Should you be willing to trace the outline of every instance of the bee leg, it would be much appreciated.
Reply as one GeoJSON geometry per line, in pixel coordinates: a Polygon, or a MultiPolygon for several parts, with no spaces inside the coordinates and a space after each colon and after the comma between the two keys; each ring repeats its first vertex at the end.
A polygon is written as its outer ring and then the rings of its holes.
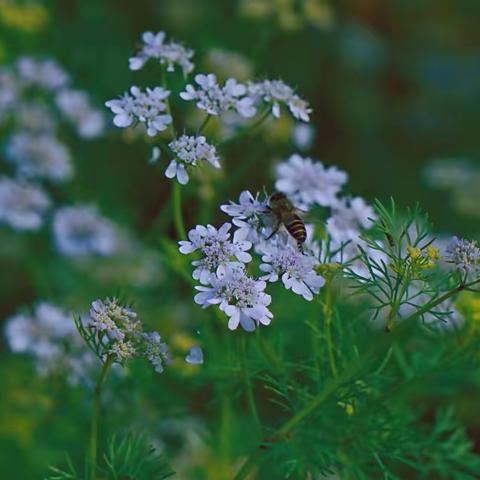
{"type": "Polygon", "coordinates": [[[301,251],[299,252],[303,254],[305,253],[304,250],[303,243],[301,242],[297,242],[297,246],[299,251],[301,251]]]}
{"type": "Polygon", "coordinates": [[[280,223],[277,223],[277,224],[272,232],[266,239],[267,240],[271,239],[279,230],[280,226],[280,223]]]}

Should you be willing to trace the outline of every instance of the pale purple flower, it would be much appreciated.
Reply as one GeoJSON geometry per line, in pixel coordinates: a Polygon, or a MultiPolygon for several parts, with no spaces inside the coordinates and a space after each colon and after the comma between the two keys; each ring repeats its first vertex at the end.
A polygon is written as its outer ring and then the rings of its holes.
{"type": "Polygon", "coordinates": [[[69,180],[73,175],[73,165],[70,153],[66,146],[58,141],[56,138],[48,134],[30,134],[26,132],[12,134],[7,144],[5,154],[7,159],[16,166],[18,175],[30,179],[46,179],[58,183],[69,180]]]}
{"type": "Polygon", "coordinates": [[[171,358],[169,354],[167,344],[161,341],[161,336],[156,332],[151,332],[141,334],[143,354],[150,362],[154,367],[156,373],[163,373],[163,364],[171,364],[171,358]]]}
{"type": "Polygon", "coordinates": [[[105,122],[103,114],[92,106],[87,93],[81,90],[67,88],[60,91],[55,98],[57,106],[62,113],[76,128],[79,136],[86,139],[91,139],[99,136],[103,131],[105,126],[105,122]]]}
{"type": "Polygon", "coordinates": [[[130,89],[130,94],[126,93],[121,98],[108,101],[105,104],[115,115],[113,122],[118,127],[123,128],[131,126],[136,121],[145,123],[148,135],[153,136],[166,129],[168,125],[172,122],[172,117],[167,113],[167,105],[165,101],[171,92],[160,87],[148,88],[143,92],[139,87],[133,86],[130,89]]]}
{"type": "Polygon", "coordinates": [[[251,261],[252,257],[247,251],[251,248],[252,244],[247,241],[231,241],[229,231],[231,228],[231,223],[224,223],[220,229],[217,229],[211,225],[204,226],[199,225],[188,233],[189,241],[179,241],[180,246],[179,251],[184,254],[189,254],[199,250],[203,255],[202,259],[193,261],[192,265],[196,267],[193,273],[193,278],[200,281],[203,284],[209,284],[212,275],[219,274],[227,269],[240,266],[251,261]]]}
{"type": "Polygon", "coordinates": [[[247,90],[246,86],[231,78],[226,81],[223,87],[217,83],[217,77],[213,74],[199,74],[195,76],[195,81],[198,86],[197,88],[190,84],[187,85],[185,91],[180,93],[180,97],[187,101],[196,101],[197,108],[205,111],[211,115],[217,116],[229,110],[234,110],[243,117],[248,118],[253,117],[256,112],[253,101],[247,94],[247,90]]]}
{"type": "Polygon", "coordinates": [[[309,115],[312,111],[307,102],[299,97],[290,86],[286,85],[282,80],[266,80],[261,82],[249,82],[248,87],[249,94],[254,98],[260,99],[272,105],[272,113],[274,117],[279,118],[281,111],[281,105],[285,105],[289,109],[291,114],[297,119],[305,122],[309,122],[309,115]]]}
{"type": "Polygon", "coordinates": [[[16,63],[16,68],[19,79],[22,86],[31,87],[38,87],[47,90],[55,91],[60,88],[65,86],[69,81],[69,76],[61,66],[54,59],[36,59],[24,56],[19,58],[16,63]]]}
{"type": "Polygon", "coordinates": [[[13,180],[7,177],[4,177],[0,179],[0,223],[4,223],[16,230],[37,230],[42,225],[44,216],[47,210],[51,205],[51,201],[44,191],[37,186],[23,182],[13,180]]]}
{"type": "Polygon", "coordinates": [[[480,249],[476,241],[472,240],[460,239],[454,235],[447,246],[446,251],[447,256],[446,257],[447,262],[454,264],[458,269],[462,270],[466,273],[477,273],[480,269],[480,249]]]}
{"type": "Polygon", "coordinates": [[[192,346],[189,350],[189,352],[185,359],[186,363],[193,365],[199,365],[204,363],[204,358],[202,349],[198,346],[192,346]]]}
{"type": "Polygon", "coordinates": [[[232,222],[237,228],[234,234],[234,241],[241,241],[246,240],[256,244],[259,239],[259,234],[263,226],[263,219],[267,210],[267,200],[260,201],[258,192],[255,197],[248,191],[244,191],[240,193],[238,205],[230,200],[230,204],[221,205],[221,210],[232,217],[232,222]]]}
{"type": "Polygon", "coordinates": [[[142,48],[134,57],[129,58],[129,66],[130,70],[140,70],[146,64],[149,59],[157,60],[160,64],[165,65],[167,72],[173,72],[178,64],[185,76],[193,70],[194,65],[191,61],[194,54],[193,50],[188,49],[181,44],[171,41],[165,43],[165,33],[161,31],[155,34],[148,31],[142,34],[142,48]]]}
{"type": "Polygon", "coordinates": [[[373,226],[373,222],[377,217],[372,207],[365,202],[361,197],[355,197],[353,198],[346,198],[340,199],[332,209],[331,217],[326,221],[326,229],[332,239],[339,242],[355,241],[359,239],[361,229],[368,229],[373,226]]]}
{"type": "Polygon", "coordinates": [[[266,281],[258,280],[248,276],[243,268],[231,268],[223,271],[218,275],[211,276],[209,287],[201,286],[195,288],[200,292],[194,297],[195,302],[205,308],[216,304],[229,317],[228,328],[233,331],[240,325],[245,331],[253,331],[259,324],[269,325],[273,315],[267,307],[271,302],[271,296],[265,293],[266,281]]]}
{"type": "Polygon", "coordinates": [[[275,184],[277,190],[286,193],[296,205],[301,208],[307,208],[316,203],[322,206],[329,207],[334,206],[338,203],[337,194],[346,182],[348,177],[346,173],[334,167],[326,167],[320,162],[315,162],[308,158],[303,158],[297,154],[293,154],[288,160],[277,165],[276,171],[277,175],[277,180],[275,184]]]}
{"type": "Polygon", "coordinates": [[[177,177],[178,183],[183,184],[188,183],[189,177],[187,171],[187,167],[195,167],[206,161],[216,168],[220,168],[219,158],[216,151],[215,147],[207,143],[205,136],[191,136],[183,135],[170,143],[169,147],[175,155],[175,159],[171,161],[164,174],[169,178],[173,178],[177,177]]]}
{"type": "Polygon", "coordinates": [[[45,375],[63,370],[66,374],[68,380],[75,384],[82,380],[89,380],[95,358],[91,352],[86,349],[77,331],[71,314],[59,307],[51,303],[43,301],[37,303],[30,311],[26,310],[18,313],[6,320],[5,332],[7,341],[12,352],[27,354],[33,358],[37,372],[41,375],[45,375]]]}
{"type": "Polygon", "coordinates": [[[119,251],[120,247],[121,234],[116,226],[97,212],[95,208],[88,206],[73,206],[58,209],[55,213],[53,221],[53,231],[56,247],[61,254],[74,257],[78,257],[90,255],[97,255],[106,256],[111,255],[119,251]]]}
{"type": "Polygon", "coordinates": [[[305,254],[299,251],[297,247],[293,246],[289,243],[278,242],[274,243],[272,242],[262,246],[261,250],[262,254],[262,263],[259,268],[267,274],[260,278],[273,282],[277,281],[281,279],[286,289],[290,289],[295,293],[302,296],[306,300],[311,301],[314,294],[317,294],[325,282],[324,278],[319,275],[315,272],[315,268],[319,263],[317,259],[311,255],[305,254]]]}

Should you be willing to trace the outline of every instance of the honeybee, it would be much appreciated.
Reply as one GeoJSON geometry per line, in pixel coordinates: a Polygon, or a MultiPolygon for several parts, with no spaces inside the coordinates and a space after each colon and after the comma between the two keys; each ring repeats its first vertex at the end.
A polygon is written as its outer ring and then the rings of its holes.
{"type": "Polygon", "coordinates": [[[283,224],[289,233],[297,242],[298,249],[303,253],[303,244],[305,243],[307,235],[305,225],[303,221],[298,214],[297,210],[289,198],[283,192],[274,192],[269,198],[269,204],[267,208],[276,218],[276,224],[272,232],[267,239],[267,240],[277,233],[280,228],[283,224]]]}

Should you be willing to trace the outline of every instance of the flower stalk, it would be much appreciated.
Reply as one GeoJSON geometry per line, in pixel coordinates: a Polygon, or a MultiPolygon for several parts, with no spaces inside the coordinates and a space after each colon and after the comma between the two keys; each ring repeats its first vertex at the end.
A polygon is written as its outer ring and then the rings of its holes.
{"type": "Polygon", "coordinates": [[[114,360],[114,355],[108,355],[102,367],[101,371],[94,388],[90,433],[89,452],[90,461],[89,464],[90,470],[88,480],[96,480],[97,462],[98,425],[102,386],[106,378],[108,372],[114,360]]]}

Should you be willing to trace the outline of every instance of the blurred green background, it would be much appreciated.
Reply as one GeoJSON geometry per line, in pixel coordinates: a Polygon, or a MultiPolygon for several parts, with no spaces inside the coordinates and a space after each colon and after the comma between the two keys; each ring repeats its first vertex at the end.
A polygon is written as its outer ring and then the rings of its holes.
{"type": "MultiPolygon", "coordinates": [[[[163,31],[194,49],[197,71],[208,71],[208,52],[219,49],[244,55],[246,65],[238,69],[256,78],[277,77],[298,88],[300,95],[311,102],[316,136],[311,150],[303,153],[328,164],[338,166],[350,174],[349,191],[370,201],[393,196],[402,207],[419,202],[429,214],[437,232],[477,237],[480,232],[480,135],[480,3],[476,0],[163,0],[62,0],[41,2],[0,0],[0,63],[9,65],[20,55],[52,56],[72,74],[74,85],[88,91],[97,107],[134,85],[159,85],[158,71],[152,67],[140,72],[129,72],[127,58],[133,54],[144,30],[163,31]],[[449,169],[461,168],[465,161],[475,172],[467,186],[435,181],[440,174],[449,179],[449,169]]],[[[52,249],[47,229],[34,237],[0,228],[0,317],[3,321],[21,307],[44,298],[83,312],[91,299],[126,290],[137,301],[140,314],[181,350],[187,346],[207,315],[184,301],[191,297],[191,289],[171,274],[153,254],[159,266],[150,277],[132,280],[128,264],[121,267],[117,260],[101,260],[78,264],[58,257],[52,249]]],[[[4,341],[1,346],[0,437],[0,477],[7,479],[41,479],[49,464],[62,461],[63,450],[80,452],[87,433],[88,397],[82,387],[70,388],[60,378],[38,379],[28,358],[10,355],[4,341]]],[[[53,193],[58,203],[83,202],[99,204],[100,211],[134,233],[142,244],[156,251],[159,245],[158,231],[174,233],[164,209],[168,209],[171,183],[147,162],[151,150],[142,138],[130,137],[111,126],[105,136],[88,144],[67,135],[66,140],[74,154],[77,174],[71,184],[53,193]]],[[[107,422],[118,425],[130,410],[137,412],[130,421],[140,426],[155,421],[158,410],[167,418],[178,413],[192,415],[191,424],[159,425],[180,443],[200,441],[203,426],[194,416],[212,416],[209,387],[196,391],[195,371],[178,366],[175,374],[158,377],[139,367],[122,379],[117,395],[107,400],[107,422]]],[[[199,219],[217,224],[222,217],[216,205],[238,197],[240,190],[271,188],[272,163],[296,151],[287,131],[264,131],[264,141],[252,139],[230,150],[223,173],[186,192],[185,215],[188,227],[199,219]],[[240,176],[228,177],[234,166],[245,166],[240,176]]]]}

